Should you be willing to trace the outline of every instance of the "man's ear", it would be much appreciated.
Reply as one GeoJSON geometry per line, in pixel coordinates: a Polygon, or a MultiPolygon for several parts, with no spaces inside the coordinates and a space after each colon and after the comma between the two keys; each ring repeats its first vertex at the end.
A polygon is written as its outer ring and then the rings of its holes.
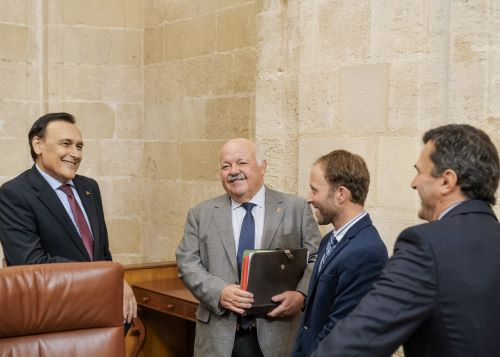
{"type": "Polygon", "coordinates": [[[442,184],[441,188],[443,193],[448,193],[454,190],[457,185],[458,179],[457,175],[455,171],[450,169],[446,169],[442,174],[442,184]]]}
{"type": "Polygon", "coordinates": [[[40,137],[36,136],[34,136],[31,143],[34,151],[37,155],[39,155],[41,154],[41,150],[42,140],[40,137]]]}
{"type": "Polygon", "coordinates": [[[351,194],[349,189],[348,189],[344,186],[339,186],[336,191],[337,193],[337,197],[339,201],[339,203],[342,203],[351,198],[351,194]]]}
{"type": "Polygon", "coordinates": [[[267,160],[262,160],[261,165],[259,167],[260,172],[263,177],[266,171],[267,165],[267,160]]]}

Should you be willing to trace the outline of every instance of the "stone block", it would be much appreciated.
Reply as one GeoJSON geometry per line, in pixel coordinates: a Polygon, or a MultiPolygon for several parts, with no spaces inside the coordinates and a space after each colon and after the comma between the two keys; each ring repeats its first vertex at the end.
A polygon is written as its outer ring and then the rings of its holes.
{"type": "Polygon", "coordinates": [[[165,60],[182,59],[204,55],[211,53],[215,51],[216,37],[216,26],[215,15],[207,15],[197,17],[187,20],[165,25],[166,40],[165,47],[165,60]]]}
{"type": "Polygon", "coordinates": [[[253,47],[256,45],[256,10],[255,3],[249,3],[251,4],[244,5],[226,10],[218,13],[217,18],[217,50],[222,51],[231,50],[236,48],[253,47]]]}
{"type": "Polygon", "coordinates": [[[163,58],[164,32],[164,29],[163,25],[158,27],[144,29],[144,64],[158,63],[162,62],[163,58]]]}
{"type": "Polygon", "coordinates": [[[102,169],[102,174],[105,176],[142,176],[144,143],[140,141],[126,140],[101,140],[100,142],[102,169]]]}
{"type": "Polygon", "coordinates": [[[221,98],[208,100],[206,104],[205,118],[206,122],[203,138],[213,140],[228,139],[238,137],[248,137],[253,128],[254,112],[254,102],[252,97],[234,98],[221,98]]]}
{"type": "Polygon", "coordinates": [[[2,0],[0,3],[0,21],[4,22],[20,24],[26,24],[27,16],[26,18],[27,11],[27,7],[26,0],[2,0]]]}
{"type": "MultiPolygon", "coordinates": [[[[214,95],[227,95],[233,93],[233,85],[237,80],[237,78],[247,76],[244,72],[247,68],[243,66],[241,67],[237,67],[234,61],[233,54],[227,53],[215,54],[211,59],[209,73],[210,73],[208,85],[210,89],[210,93],[214,95]]],[[[244,64],[242,60],[240,64],[244,64]]],[[[253,77],[253,78],[255,82],[255,77],[253,77]]]]}
{"type": "Polygon", "coordinates": [[[248,0],[215,0],[215,8],[218,10],[227,8],[231,8],[240,6],[246,4],[250,3],[249,2],[248,0]]]}
{"type": "Polygon", "coordinates": [[[113,255],[126,253],[133,254],[137,254],[142,252],[143,240],[142,233],[142,222],[140,218],[134,217],[128,218],[118,218],[106,220],[106,224],[110,243],[110,249],[113,255]]]}
{"type": "Polygon", "coordinates": [[[299,96],[298,100],[299,104],[299,131],[302,135],[312,133],[323,133],[327,132],[338,133],[340,128],[340,124],[337,116],[339,77],[338,72],[332,68],[328,69],[320,65],[318,71],[301,73],[299,77],[299,96]]]}
{"type": "Polygon", "coordinates": [[[132,29],[122,29],[120,30],[111,30],[111,64],[124,65],[133,65],[140,66],[143,62],[143,31],[132,29]]]}
{"type": "Polygon", "coordinates": [[[106,29],[66,26],[62,32],[63,41],[62,46],[63,63],[88,64],[109,64],[111,55],[111,40],[110,31],[106,29]]]}
{"type": "Polygon", "coordinates": [[[104,81],[103,86],[103,99],[106,101],[114,101],[124,103],[142,103],[144,95],[144,81],[142,68],[139,66],[109,66],[104,69],[103,77],[104,81]]]}
{"type": "MultiPolygon", "coordinates": [[[[190,59],[184,61],[185,95],[189,97],[197,97],[209,94],[214,84],[212,80],[216,78],[212,74],[213,69],[212,64],[212,57],[208,56],[203,56],[190,59]]],[[[232,77],[229,73],[223,78],[232,77]]]]}
{"type": "Polygon", "coordinates": [[[115,134],[117,138],[128,139],[143,139],[144,113],[144,106],[140,104],[117,104],[115,127],[115,134]]]}
{"type": "Polygon", "coordinates": [[[143,0],[144,6],[144,24],[146,28],[156,27],[162,24],[165,20],[167,16],[167,2],[164,0],[143,0]]]}
{"type": "Polygon", "coordinates": [[[145,7],[144,0],[126,0],[126,23],[127,27],[132,28],[143,29],[144,25],[145,7]]]}
{"type": "MultiPolygon", "coordinates": [[[[86,176],[95,178],[103,175],[102,167],[108,163],[103,161],[104,154],[100,151],[102,150],[99,140],[93,139],[87,139],[83,136],[84,142],[83,153],[81,162],[77,173],[86,176]]],[[[77,123],[78,126],[78,120],[77,123]]]]}
{"type": "Polygon", "coordinates": [[[187,1],[183,0],[166,0],[166,10],[165,15],[166,15],[165,19],[168,21],[174,21],[195,16],[198,14],[198,6],[199,2],[204,2],[202,1],[195,1],[191,0],[187,1]]]}
{"type": "Polygon", "coordinates": [[[28,103],[9,101],[0,101],[0,137],[23,138],[27,138],[27,134],[32,124],[36,119],[36,116],[31,117],[33,109],[33,104],[28,103]]]}
{"type": "MultiPolygon", "coordinates": [[[[362,59],[366,57],[369,49],[371,28],[370,25],[370,3],[362,1],[356,1],[343,0],[334,2],[330,1],[321,3],[318,8],[318,15],[317,20],[319,41],[318,42],[319,58],[327,58],[330,60],[335,60],[362,59]]],[[[302,41],[317,41],[317,39],[308,37],[302,41]]]]}
{"type": "Polygon", "coordinates": [[[165,63],[145,66],[145,96],[144,100],[146,104],[162,104],[172,99],[176,99],[184,97],[185,90],[184,65],[182,61],[173,61],[165,63]]]}
{"type": "Polygon", "coordinates": [[[124,5],[122,0],[108,0],[104,1],[98,0],[74,0],[72,1],[62,1],[62,18],[64,24],[73,25],[81,25],[105,27],[125,27],[127,23],[127,6],[124,5]]]}
{"type": "Polygon", "coordinates": [[[408,0],[396,2],[377,2],[373,4],[372,13],[378,14],[370,17],[371,27],[371,52],[377,61],[391,61],[398,57],[413,55],[418,55],[425,52],[427,43],[429,41],[428,30],[429,25],[427,15],[423,13],[428,9],[415,1],[408,0]]]}
{"type": "Polygon", "coordinates": [[[97,178],[100,186],[104,209],[105,217],[108,219],[122,218],[131,216],[136,217],[143,212],[143,180],[138,178],[114,177],[109,177],[107,178],[97,178]]]}
{"type": "Polygon", "coordinates": [[[13,61],[25,61],[27,58],[27,36],[27,28],[21,25],[3,24],[0,23],[0,33],[2,34],[0,37],[0,59],[4,60],[13,61]]]}
{"type": "Polygon", "coordinates": [[[180,151],[181,155],[181,180],[190,181],[198,181],[202,180],[211,181],[217,180],[219,171],[218,166],[219,163],[218,158],[219,151],[224,141],[187,141],[181,143],[180,151]]]}
{"type": "Polygon", "coordinates": [[[375,205],[394,208],[401,208],[414,207],[417,199],[417,193],[410,187],[410,183],[416,174],[414,166],[419,154],[419,140],[414,137],[385,137],[380,138],[379,149],[377,155],[377,170],[374,174],[378,179],[376,185],[377,193],[375,205]]]}
{"type": "Polygon", "coordinates": [[[52,65],[50,70],[55,73],[62,70],[62,93],[59,93],[58,88],[50,88],[50,82],[49,86],[50,93],[56,93],[61,95],[63,100],[71,101],[72,100],[101,101],[103,88],[104,83],[103,74],[100,66],[96,65],[81,65],[66,64],[62,65],[52,65]]]}
{"type": "Polygon", "coordinates": [[[180,179],[180,169],[181,165],[180,158],[179,145],[178,143],[150,142],[145,142],[144,145],[143,170],[142,171],[145,178],[157,180],[159,179],[176,180],[180,179]]]}
{"type": "Polygon", "coordinates": [[[84,140],[89,139],[93,139],[112,138],[114,134],[115,124],[115,109],[104,103],[93,103],[71,102],[63,102],[62,109],[64,111],[74,115],[78,126],[81,131],[84,140]]]}
{"type": "Polygon", "coordinates": [[[420,92],[419,88],[421,71],[419,63],[412,62],[410,63],[392,64],[390,70],[389,101],[388,126],[389,130],[412,135],[417,131],[418,123],[420,92]]]}
{"type": "Polygon", "coordinates": [[[2,85],[0,85],[0,100],[8,99],[19,100],[27,100],[28,98],[27,93],[29,82],[27,77],[28,67],[26,63],[12,62],[0,61],[0,78],[2,78],[2,85]]]}
{"type": "Polygon", "coordinates": [[[0,157],[0,167],[2,167],[2,176],[15,176],[27,169],[32,165],[32,160],[29,153],[29,147],[27,139],[11,139],[3,138],[0,142],[0,151],[2,154],[0,157]]]}
{"type": "Polygon", "coordinates": [[[178,101],[169,101],[165,104],[159,105],[146,105],[145,112],[144,137],[147,140],[188,140],[201,139],[204,137],[205,123],[205,100],[201,99],[195,99],[191,100],[187,99],[178,101]]]}
{"type": "Polygon", "coordinates": [[[339,94],[339,115],[341,123],[341,127],[344,132],[381,132],[385,130],[388,113],[388,94],[389,72],[389,65],[384,63],[379,64],[375,64],[344,67],[340,69],[339,94]]]}
{"type": "Polygon", "coordinates": [[[167,233],[164,231],[168,228],[166,224],[153,224],[145,223],[144,232],[144,254],[148,262],[154,262],[171,260],[175,261],[175,250],[172,252],[171,244],[167,238],[167,233]]]}
{"type": "Polygon", "coordinates": [[[255,49],[246,49],[234,53],[234,93],[247,92],[255,92],[256,86],[257,66],[256,53],[255,49]]]}

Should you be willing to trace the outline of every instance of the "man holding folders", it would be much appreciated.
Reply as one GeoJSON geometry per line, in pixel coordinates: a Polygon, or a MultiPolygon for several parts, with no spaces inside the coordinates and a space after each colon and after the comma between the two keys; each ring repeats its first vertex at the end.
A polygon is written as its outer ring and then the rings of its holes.
{"type": "Polygon", "coordinates": [[[238,285],[242,253],[244,249],[291,249],[303,247],[308,249],[312,257],[315,257],[320,238],[320,234],[311,210],[306,201],[295,196],[274,191],[264,186],[264,176],[267,164],[253,142],[240,138],[231,140],[224,144],[219,153],[220,177],[226,194],[204,202],[190,209],[187,217],[184,236],[177,249],[176,255],[180,277],[191,291],[201,302],[198,309],[194,352],[196,356],[253,356],[279,357],[289,355],[299,320],[299,312],[304,304],[307,287],[312,268],[312,262],[306,269],[295,291],[287,291],[272,298],[280,304],[266,316],[242,317],[244,310],[251,307],[253,296],[238,285]]]}
{"type": "Polygon", "coordinates": [[[389,357],[402,343],[406,357],[468,357],[500,355],[500,225],[491,207],[495,202],[495,194],[499,185],[500,169],[498,152],[488,135],[482,131],[469,125],[450,124],[427,131],[423,137],[424,147],[415,165],[416,175],[410,185],[417,191],[421,201],[418,217],[430,222],[405,229],[397,239],[392,257],[371,291],[364,297],[360,303],[319,345],[313,356],[370,357],[389,357]]]}
{"type": "Polygon", "coordinates": [[[318,253],[318,257],[311,277],[308,294],[308,300],[294,348],[293,356],[309,356],[319,343],[334,327],[338,321],[345,317],[371,288],[372,284],[384,267],[388,259],[387,250],[369,216],[363,207],[368,191],[370,176],[364,160],[359,156],[343,150],[336,150],[318,159],[313,165],[310,175],[310,193],[307,201],[316,208],[316,215],[319,224],[333,224],[334,229],[323,238],[318,253]]]}

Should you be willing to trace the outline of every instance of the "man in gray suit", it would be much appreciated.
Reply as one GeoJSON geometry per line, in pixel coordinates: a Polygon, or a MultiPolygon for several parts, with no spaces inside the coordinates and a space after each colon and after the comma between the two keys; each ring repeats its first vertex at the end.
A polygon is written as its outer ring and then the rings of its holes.
{"type": "Polygon", "coordinates": [[[308,203],[299,197],[274,191],[264,186],[264,179],[267,163],[257,152],[256,146],[252,141],[240,138],[231,140],[224,144],[219,153],[220,175],[222,184],[227,193],[191,208],[187,217],[184,236],[176,251],[179,275],[185,284],[200,301],[197,316],[196,336],[194,352],[196,356],[289,356],[296,335],[299,319],[299,312],[305,303],[305,296],[313,264],[312,259],[295,291],[287,291],[272,298],[279,305],[266,316],[241,317],[245,309],[251,306],[254,296],[239,287],[239,271],[237,255],[240,238],[247,215],[251,215],[254,229],[254,247],[264,249],[307,248],[314,259],[321,236],[308,203]]]}

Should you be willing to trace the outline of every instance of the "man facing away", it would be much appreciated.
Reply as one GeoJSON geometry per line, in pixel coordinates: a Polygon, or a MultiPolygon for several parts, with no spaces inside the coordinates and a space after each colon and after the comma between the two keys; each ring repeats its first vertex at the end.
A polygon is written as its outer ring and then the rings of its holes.
{"type": "Polygon", "coordinates": [[[336,150],[320,158],[313,164],[310,175],[310,193],[307,201],[316,209],[315,213],[319,224],[333,224],[334,230],[328,233],[322,240],[310,282],[306,307],[295,344],[293,356],[297,357],[310,355],[320,341],[335,327],[336,323],[347,315],[370,289],[386,264],[388,257],[387,250],[368,214],[363,207],[368,192],[370,177],[364,160],[359,156],[344,150],[336,150]]]}
{"type": "MultiPolygon", "coordinates": [[[[74,261],[84,262],[113,259],[108,247],[108,239],[99,187],[94,179],[75,174],[82,159],[83,147],[83,139],[72,115],[67,113],[49,113],[39,118],[33,125],[28,135],[31,155],[35,163],[33,167],[0,187],[0,239],[7,264],[12,265],[54,263],[74,261]]],[[[124,302],[123,306],[124,320],[130,323],[131,319],[136,316],[137,309],[136,300],[130,287],[124,281],[124,302]]]]}
{"type": "Polygon", "coordinates": [[[200,302],[197,314],[196,334],[194,351],[196,356],[253,356],[271,356],[282,357],[290,354],[299,318],[299,312],[303,306],[313,263],[309,264],[295,291],[287,291],[272,298],[279,305],[266,316],[241,317],[245,309],[251,307],[254,295],[241,289],[239,285],[239,266],[244,244],[247,249],[248,221],[252,222],[252,249],[282,249],[307,248],[312,256],[316,255],[320,234],[310,208],[306,201],[295,196],[274,191],[264,186],[264,176],[267,164],[252,141],[240,138],[231,140],[224,144],[219,153],[220,177],[226,194],[204,202],[190,209],[187,217],[184,236],[177,249],[177,260],[180,278],[200,302]]]}
{"type": "Polygon", "coordinates": [[[421,198],[419,217],[430,222],[405,229],[397,238],[393,255],[373,289],[350,315],[336,325],[332,332],[322,340],[313,356],[365,356],[370,357],[389,356],[403,343],[406,357],[451,357],[500,356],[500,263],[500,225],[490,206],[494,203],[500,174],[498,153],[490,138],[482,131],[471,126],[451,124],[430,130],[423,137],[424,147],[415,166],[417,173],[411,184],[421,198]]]}

